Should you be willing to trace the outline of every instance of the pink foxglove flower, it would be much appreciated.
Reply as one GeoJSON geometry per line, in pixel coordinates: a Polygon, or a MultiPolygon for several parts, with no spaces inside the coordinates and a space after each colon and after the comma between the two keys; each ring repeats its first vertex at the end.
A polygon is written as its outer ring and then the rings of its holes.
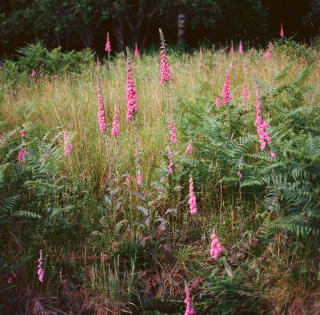
{"type": "Polygon", "coordinates": [[[98,118],[99,130],[103,133],[106,127],[105,114],[104,108],[102,95],[99,93],[99,89],[98,91],[98,118]]]}
{"type": "Polygon", "coordinates": [[[216,101],[216,106],[217,110],[219,110],[221,106],[221,102],[222,102],[219,96],[218,98],[217,96],[216,101]]]}
{"type": "Polygon", "coordinates": [[[137,95],[136,86],[133,79],[133,69],[131,65],[130,51],[127,48],[127,89],[126,93],[127,103],[127,121],[131,121],[134,115],[137,114],[137,107],[138,101],[136,95],[137,95]]]}
{"type": "Polygon", "coordinates": [[[71,154],[71,151],[72,145],[70,142],[66,148],[65,152],[65,156],[67,156],[71,154]]]}
{"type": "Polygon", "coordinates": [[[193,180],[191,176],[190,178],[189,183],[189,200],[190,212],[191,214],[195,214],[197,213],[196,202],[196,197],[193,190],[193,180]]]}
{"type": "Polygon", "coordinates": [[[235,69],[234,65],[233,67],[232,61],[229,65],[230,69],[235,69]]]}
{"type": "Polygon", "coordinates": [[[267,143],[271,143],[271,140],[270,135],[267,131],[268,125],[266,121],[263,121],[262,116],[261,100],[260,91],[258,87],[256,87],[256,104],[257,102],[256,108],[257,112],[255,125],[257,126],[257,131],[259,136],[260,148],[262,152],[266,147],[267,143]]]}
{"type": "Polygon", "coordinates": [[[241,55],[245,54],[243,53],[242,42],[240,41],[239,47],[239,51],[241,55]]]}
{"type": "Polygon", "coordinates": [[[281,22],[280,35],[283,39],[284,35],[283,25],[281,22]]]}
{"type": "Polygon", "coordinates": [[[117,136],[119,133],[118,115],[116,112],[113,118],[113,122],[112,133],[113,136],[117,136]]]}
{"type": "Polygon", "coordinates": [[[35,71],[31,71],[33,72],[29,75],[32,77],[35,77],[36,76],[36,72],[35,71]]]}
{"type": "Polygon", "coordinates": [[[131,178],[130,174],[127,174],[126,179],[127,184],[129,184],[131,179],[131,178]]]}
{"type": "Polygon", "coordinates": [[[137,181],[138,185],[141,185],[142,183],[142,177],[140,173],[141,172],[138,172],[137,181]]]}
{"type": "Polygon", "coordinates": [[[221,244],[220,244],[218,239],[216,235],[214,229],[211,236],[211,240],[212,239],[210,250],[210,254],[213,258],[213,259],[217,260],[218,256],[221,254],[222,250],[221,244]]]}
{"type": "Polygon", "coordinates": [[[231,40],[231,50],[230,51],[232,57],[234,54],[234,47],[233,40],[231,40]]]}
{"type": "Polygon", "coordinates": [[[174,144],[175,143],[177,142],[176,137],[176,133],[175,135],[176,126],[175,128],[172,118],[170,122],[170,128],[171,140],[174,144]]]}
{"type": "Polygon", "coordinates": [[[158,191],[160,194],[162,190],[161,187],[158,187],[158,191]]]}
{"type": "Polygon", "coordinates": [[[272,152],[270,152],[270,156],[273,158],[276,158],[276,154],[272,152]]]}
{"type": "Polygon", "coordinates": [[[109,32],[107,34],[106,42],[105,51],[109,53],[111,53],[112,49],[111,50],[111,45],[110,41],[109,32]]]}
{"type": "Polygon", "coordinates": [[[192,151],[193,150],[192,141],[193,143],[192,139],[189,139],[189,143],[187,147],[187,151],[188,153],[192,151]]]}
{"type": "Polygon", "coordinates": [[[140,54],[139,51],[137,43],[135,43],[135,49],[134,53],[135,57],[139,57],[140,54]]]}
{"type": "Polygon", "coordinates": [[[25,154],[29,154],[29,151],[25,149],[24,150],[23,146],[18,154],[18,162],[20,165],[23,161],[24,157],[25,154]]]}
{"type": "Polygon", "coordinates": [[[171,72],[169,68],[170,64],[169,64],[167,55],[166,54],[167,52],[165,39],[161,29],[159,29],[160,34],[161,48],[160,55],[161,53],[161,58],[160,69],[161,79],[160,84],[162,84],[165,82],[173,81],[172,77],[170,76],[171,72]]]}
{"type": "Polygon", "coordinates": [[[186,297],[184,301],[184,302],[186,305],[186,310],[184,314],[185,315],[195,315],[196,313],[196,312],[191,306],[190,291],[188,287],[189,286],[185,286],[185,289],[186,297]]]}
{"type": "Polygon", "coordinates": [[[38,277],[40,282],[43,282],[44,277],[43,262],[42,254],[42,250],[40,250],[40,256],[38,260],[38,277]]]}
{"type": "Polygon", "coordinates": [[[245,58],[244,57],[243,69],[245,73],[247,70],[246,65],[247,67],[246,62],[245,58]]]}
{"type": "Polygon", "coordinates": [[[46,156],[46,154],[43,154],[40,160],[40,163],[43,163],[46,156]]]}
{"type": "Polygon", "coordinates": [[[267,51],[265,56],[267,60],[269,60],[271,56],[269,50],[267,51]]]}
{"type": "Polygon", "coordinates": [[[100,69],[100,65],[99,58],[97,58],[96,65],[96,71],[99,71],[100,69]]]}
{"type": "Polygon", "coordinates": [[[172,154],[170,152],[169,157],[169,162],[168,169],[170,174],[174,173],[173,172],[172,166],[173,167],[174,166],[172,158],[173,158],[172,154]]]}
{"type": "Polygon", "coordinates": [[[11,276],[8,280],[8,282],[10,285],[12,281],[12,277],[11,276]]]}
{"type": "Polygon", "coordinates": [[[73,144],[69,143],[69,136],[67,132],[64,132],[63,140],[64,142],[65,152],[65,156],[67,156],[71,154],[71,151],[72,145],[73,144]]]}
{"type": "Polygon", "coordinates": [[[230,84],[228,72],[225,76],[225,82],[222,93],[223,93],[223,104],[226,105],[232,98],[230,92],[230,84]]]}
{"type": "Polygon", "coordinates": [[[243,103],[245,103],[247,99],[248,95],[248,93],[245,82],[243,84],[243,89],[242,93],[243,99],[243,103]]]}
{"type": "Polygon", "coordinates": [[[242,157],[239,161],[238,168],[239,166],[239,169],[237,173],[240,179],[242,176],[241,171],[242,169],[243,159],[242,157]]]}
{"type": "Polygon", "coordinates": [[[27,131],[26,133],[25,129],[23,129],[20,131],[21,135],[22,138],[26,136],[27,135],[27,131]]]}

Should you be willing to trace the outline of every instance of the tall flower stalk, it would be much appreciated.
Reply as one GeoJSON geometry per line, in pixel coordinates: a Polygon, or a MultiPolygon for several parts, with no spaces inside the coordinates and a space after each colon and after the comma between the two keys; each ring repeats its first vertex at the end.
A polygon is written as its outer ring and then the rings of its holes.
{"type": "Polygon", "coordinates": [[[169,67],[170,65],[168,60],[167,51],[167,45],[165,40],[164,35],[161,29],[159,29],[161,48],[160,52],[161,56],[160,69],[160,84],[165,84],[165,97],[167,108],[166,107],[168,126],[169,126],[168,141],[168,155],[169,163],[168,167],[170,175],[172,173],[172,169],[173,163],[172,156],[171,142],[176,143],[176,134],[175,132],[176,128],[174,124],[172,102],[170,102],[170,88],[169,84],[173,80],[171,76],[171,71],[169,67]]]}
{"type": "MultiPolygon", "coordinates": [[[[107,158],[109,169],[109,178],[110,188],[112,187],[112,183],[111,176],[112,173],[111,168],[111,156],[110,149],[109,138],[107,130],[106,115],[103,96],[103,92],[100,80],[98,74],[95,74],[95,76],[97,84],[98,104],[98,123],[100,132],[104,135],[106,148],[107,158]]],[[[112,202],[112,198],[111,201],[111,206],[113,205],[112,202]]]]}
{"type": "Polygon", "coordinates": [[[186,284],[185,289],[186,297],[184,301],[184,302],[186,305],[186,309],[184,315],[195,315],[196,313],[196,312],[191,306],[190,290],[189,289],[187,285],[186,284]]]}
{"type": "Polygon", "coordinates": [[[231,46],[230,53],[232,57],[234,54],[234,47],[233,40],[231,40],[231,46]]]}
{"type": "Polygon", "coordinates": [[[218,256],[220,255],[222,251],[222,247],[216,235],[214,229],[211,236],[211,239],[210,254],[211,255],[213,259],[217,260],[218,256]]]}
{"type": "Polygon", "coordinates": [[[138,101],[136,95],[137,95],[136,86],[134,82],[133,75],[133,68],[131,64],[131,55],[130,51],[127,46],[126,50],[127,54],[127,88],[126,92],[127,104],[127,121],[133,121],[134,128],[135,146],[135,162],[137,173],[137,181],[138,185],[142,185],[141,161],[140,157],[139,142],[137,126],[136,116],[138,112],[137,107],[138,101]]]}
{"type": "Polygon", "coordinates": [[[223,95],[223,104],[225,105],[232,99],[230,91],[230,84],[229,77],[228,73],[226,73],[225,78],[225,82],[222,93],[223,95]]]}
{"type": "Polygon", "coordinates": [[[190,213],[192,214],[196,214],[197,212],[196,201],[196,197],[194,193],[193,180],[191,176],[190,175],[189,184],[189,201],[190,213]]]}
{"type": "Polygon", "coordinates": [[[244,54],[241,40],[239,46],[239,51],[242,56],[244,54]]]}
{"type": "Polygon", "coordinates": [[[108,61],[110,58],[110,54],[112,50],[111,47],[109,32],[107,32],[106,42],[105,51],[107,52],[108,56],[108,61]]]}
{"type": "MultiPolygon", "coordinates": [[[[255,125],[257,126],[257,130],[259,137],[260,146],[260,150],[262,151],[266,148],[267,144],[271,144],[271,135],[267,130],[269,126],[265,120],[263,120],[262,112],[262,108],[260,92],[258,85],[256,87],[256,114],[256,118],[255,125]]],[[[270,156],[274,158],[277,156],[272,152],[270,152],[270,156]]]]}

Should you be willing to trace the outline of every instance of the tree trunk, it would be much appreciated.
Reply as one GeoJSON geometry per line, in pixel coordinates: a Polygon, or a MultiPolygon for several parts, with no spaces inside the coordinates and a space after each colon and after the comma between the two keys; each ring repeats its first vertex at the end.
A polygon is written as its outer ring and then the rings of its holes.
{"type": "Polygon", "coordinates": [[[124,50],[125,49],[124,36],[124,19],[123,14],[121,11],[116,17],[112,19],[113,21],[113,28],[115,36],[116,36],[115,41],[117,44],[117,51],[120,52],[124,50]]]}
{"type": "Polygon", "coordinates": [[[185,26],[186,20],[186,14],[181,10],[179,10],[178,19],[178,26],[177,43],[179,48],[183,50],[185,49],[185,38],[186,30],[185,26]]]}

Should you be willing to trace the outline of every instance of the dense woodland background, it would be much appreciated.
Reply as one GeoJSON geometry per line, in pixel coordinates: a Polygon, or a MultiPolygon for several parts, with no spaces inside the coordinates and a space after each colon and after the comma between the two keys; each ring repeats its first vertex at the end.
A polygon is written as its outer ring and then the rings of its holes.
{"type": "Polygon", "coordinates": [[[136,41],[139,47],[144,49],[158,42],[158,27],[162,28],[171,44],[177,43],[183,47],[194,47],[201,42],[220,42],[224,45],[229,39],[248,41],[252,43],[263,43],[273,37],[278,37],[281,22],[284,24],[285,37],[293,37],[297,41],[305,41],[318,34],[320,23],[320,1],[264,0],[67,0],[0,0],[0,55],[11,54],[19,47],[25,46],[25,43],[37,40],[43,40],[48,48],[60,47],[64,50],[81,49],[90,47],[102,55],[107,31],[109,31],[113,44],[113,52],[122,50],[127,46],[132,47],[136,41]]]}

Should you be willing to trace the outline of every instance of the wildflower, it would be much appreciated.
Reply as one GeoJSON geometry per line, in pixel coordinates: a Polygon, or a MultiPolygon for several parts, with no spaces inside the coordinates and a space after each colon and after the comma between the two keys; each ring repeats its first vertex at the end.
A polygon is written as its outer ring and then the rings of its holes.
{"type": "Polygon", "coordinates": [[[137,43],[135,43],[135,52],[134,53],[135,57],[139,57],[140,53],[139,55],[139,51],[137,43]]]}
{"type": "Polygon", "coordinates": [[[65,156],[67,156],[71,154],[71,151],[72,145],[73,144],[69,143],[65,151],[65,156]]]}
{"type": "Polygon", "coordinates": [[[243,53],[242,42],[240,41],[239,47],[239,51],[241,55],[245,54],[243,53]]]}
{"type": "Polygon", "coordinates": [[[217,258],[220,254],[222,252],[222,248],[216,235],[214,229],[211,236],[212,241],[211,243],[210,254],[213,258],[213,259],[217,260],[217,258]]]}
{"type": "Polygon", "coordinates": [[[105,50],[106,52],[111,53],[112,50],[111,47],[109,33],[108,31],[107,34],[106,43],[105,50]]]}
{"type": "Polygon", "coordinates": [[[241,157],[240,161],[239,159],[239,164],[238,165],[239,169],[237,173],[237,174],[239,177],[240,179],[242,177],[241,170],[242,170],[243,158],[241,157]]]}
{"type": "Polygon", "coordinates": [[[168,169],[170,174],[174,173],[173,172],[173,169],[172,168],[174,164],[173,163],[172,159],[172,155],[170,152],[169,157],[169,162],[168,169]]]}
{"type": "Polygon", "coordinates": [[[23,161],[24,156],[25,154],[29,154],[29,152],[26,148],[25,150],[22,146],[20,153],[19,151],[18,156],[18,162],[20,165],[23,161]]]}
{"type": "Polygon", "coordinates": [[[184,314],[185,315],[192,315],[196,314],[196,311],[191,307],[190,296],[190,291],[188,287],[186,285],[185,288],[186,297],[184,301],[184,302],[186,305],[186,310],[184,314]]]}
{"type": "Polygon", "coordinates": [[[161,187],[158,187],[158,191],[160,194],[162,190],[161,187]]]}
{"type": "Polygon", "coordinates": [[[127,47],[127,89],[126,93],[127,103],[127,121],[131,121],[133,116],[138,113],[137,112],[137,107],[138,101],[136,97],[137,93],[135,87],[136,86],[133,80],[133,69],[131,65],[130,51],[127,47]]]}
{"type": "Polygon", "coordinates": [[[105,115],[103,103],[102,95],[101,95],[98,90],[98,116],[99,130],[102,132],[104,132],[105,128],[106,128],[105,115]]]}
{"type": "Polygon", "coordinates": [[[15,276],[16,278],[16,275],[11,269],[11,272],[14,278],[15,276]]]}
{"type": "Polygon", "coordinates": [[[129,185],[131,178],[130,174],[127,174],[126,179],[126,181],[129,185]]]}
{"type": "Polygon", "coordinates": [[[269,60],[271,56],[269,50],[267,51],[265,56],[267,60],[269,60]]]}
{"type": "Polygon", "coordinates": [[[268,125],[266,121],[263,121],[262,116],[261,102],[260,91],[258,87],[256,89],[256,103],[257,103],[256,107],[257,111],[256,118],[257,118],[255,124],[257,127],[257,131],[260,138],[259,139],[261,152],[262,151],[266,148],[267,143],[271,143],[271,140],[270,135],[267,131],[268,125]]]}
{"type": "Polygon", "coordinates": [[[27,134],[27,132],[23,129],[20,131],[21,135],[22,138],[26,136],[27,134]]]}
{"type": "Polygon", "coordinates": [[[232,61],[229,65],[230,69],[235,69],[234,65],[233,67],[232,61]]]}
{"type": "Polygon", "coordinates": [[[228,72],[225,76],[225,83],[223,89],[223,104],[226,105],[232,98],[230,92],[230,84],[228,72]]]}
{"type": "Polygon", "coordinates": [[[247,99],[248,95],[248,93],[245,82],[243,84],[243,89],[242,93],[243,99],[243,103],[245,103],[247,99]]]}
{"type": "Polygon", "coordinates": [[[8,282],[10,285],[12,281],[12,277],[11,276],[8,280],[8,282]]]}
{"type": "Polygon", "coordinates": [[[97,57],[96,66],[96,70],[99,71],[100,67],[99,57],[98,59],[97,57]]]}
{"type": "Polygon", "coordinates": [[[233,40],[231,40],[231,50],[230,51],[232,57],[234,54],[234,49],[233,40]]]}
{"type": "Polygon", "coordinates": [[[175,143],[177,142],[176,137],[176,133],[175,135],[176,126],[175,128],[172,118],[170,122],[170,128],[171,140],[174,144],[175,143]]]}
{"type": "Polygon", "coordinates": [[[189,139],[189,143],[187,147],[187,151],[188,153],[192,151],[193,150],[192,141],[193,143],[192,139],[189,139]]]}
{"type": "Polygon", "coordinates": [[[64,141],[65,151],[65,156],[67,156],[71,154],[71,151],[72,145],[73,144],[69,143],[69,136],[67,132],[64,132],[63,141],[64,141]]]}
{"type": "Polygon", "coordinates": [[[44,274],[43,265],[42,254],[42,250],[40,250],[40,256],[38,260],[38,270],[37,274],[38,272],[39,281],[42,282],[43,282],[44,274]]]}
{"type": "Polygon", "coordinates": [[[113,136],[117,136],[119,133],[118,115],[116,112],[113,118],[113,122],[112,133],[113,136]]]}
{"type": "Polygon", "coordinates": [[[165,39],[161,29],[159,29],[160,34],[161,48],[160,55],[161,53],[161,60],[160,69],[161,79],[160,84],[164,83],[165,82],[173,81],[172,77],[170,76],[171,72],[169,68],[170,65],[168,61],[168,56],[167,58],[166,52],[167,52],[165,39]]]}
{"type": "Polygon", "coordinates": [[[216,107],[218,111],[221,106],[221,102],[222,102],[219,96],[218,98],[217,96],[216,101],[216,107]]]}
{"type": "Polygon", "coordinates": [[[270,156],[273,158],[276,158],[276,154],[272,152],[270,152],[270,156]]]}
{"type": "Polygon", "coordinates": [[[193,180],[191,176],[190,175],[189,186],[189,202],[188,200],[190,207],[190,212],[191,214],[195,214],[197,213],[196,202],[196,197],[193,190],[193,180]]]}
{"type": "Polygon", "coordinates": [[[283,39],[284,36],[283,25],[281,21],[280,35],[283,39]]]}
{"type": "Polygon", "coordinates": [[[31,71],[33,72],[29,75],[32,77],[35,77],[36,76],[36,72],[35,71],[31,71]]]}
{"type": "Polygon", "coordinates": [[[41,163],[43,163],[46,156],[46,154],[42,155],[42,156],[40,160],[41,163]]]}
{"type": "Polygon", "coordinates": [[[243,67],[245,73],[247,70],[246,65],[246,61],[244,57],[244,62],[243,67]]]}
{"type": "Polygon", "coordinates": [[[137,181],[138,185],[141,185],[142,183],[142,177],[139,171],[138,172],[137,181]]]}

